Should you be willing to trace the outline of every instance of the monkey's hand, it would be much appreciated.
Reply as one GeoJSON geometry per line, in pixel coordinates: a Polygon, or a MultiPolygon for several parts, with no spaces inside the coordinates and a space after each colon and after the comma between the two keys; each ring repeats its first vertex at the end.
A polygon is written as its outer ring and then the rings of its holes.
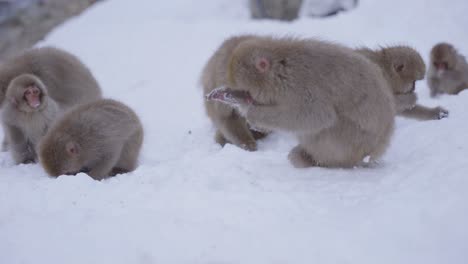
{"type": "Polygon", "coordinates": [[[438,113],[438,119],[440,119],[447,118],[449,115],[449,111],[441,107],[437,107],[435,108],[438,113]]]}
{"type": "Polygon", "coordinates": [[[248,92],[244,91],[236,91],[229,88],[222,86],[224,87],[217,88],[215,89],[205,96],[207,100],[210,100],[217,101],[233,106],[251,105],[255,102],[248,92]]]}

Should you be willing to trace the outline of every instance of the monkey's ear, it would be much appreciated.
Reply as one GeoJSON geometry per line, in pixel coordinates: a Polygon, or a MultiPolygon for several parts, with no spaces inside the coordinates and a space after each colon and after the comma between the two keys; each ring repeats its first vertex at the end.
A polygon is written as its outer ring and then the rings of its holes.
{"type": "Polygon", "coordinates": [[[394,66],[396,72],[401,72],[404,68],[404,64],[397,64],[395,65],[394,66]]]}
{"type": "Polygon", "coordinates": [[[72,157],[74,157],[78,155],[79,153],[79,148],[77,144],[71,141],[67,143],[65,147],[66,149],[67,154],[72,157]]]}
{"type": "Polygon", "coordinates": [[[270,61],[265,57],[257,57],[255,63],[256,68],[259,72],[264,73],[268,71],[270,67],[270,61]]]}

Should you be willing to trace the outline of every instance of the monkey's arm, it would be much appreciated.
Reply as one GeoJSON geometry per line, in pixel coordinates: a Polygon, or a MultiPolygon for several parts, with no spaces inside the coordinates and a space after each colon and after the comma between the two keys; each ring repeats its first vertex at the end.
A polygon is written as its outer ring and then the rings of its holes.
{"type": "Polygon", "coordinates": [[[405,117],[410,118],[421,120],[437,120],[448,117],[449,113],[448,110],[444,109],[445,108],[439,107],[429,108],[424,106],[418,105],[416,105],[412,108],[404,111],[400,113],[400,115],[405,117]]]}
{"type": "Polygon", "coordinates": [[[432,77],[428,78],[428,86],[430,89],[430,95],[431,97],[435,97],[437,94],[441,93],[440,86],[440,81],[436,78],[430,78],[432,77]]]}
{"type": "Polygon", "coordinates": [[[407,94],[398,94],[394,95],[396,108],[397,113],[401,113],[405,111],[409,110],[415,107],[416,105],[417,97],[415,93],[411,93],[407,94]]]}
{"type": "Polygon", "coordinates": [[[4,124],[5,134],[8,138],[8,146],[11,151],[16,164],[27,163],[31,163],[36,161],[36,155],[24,134],[20,129],[12,125],[4,124]]]}

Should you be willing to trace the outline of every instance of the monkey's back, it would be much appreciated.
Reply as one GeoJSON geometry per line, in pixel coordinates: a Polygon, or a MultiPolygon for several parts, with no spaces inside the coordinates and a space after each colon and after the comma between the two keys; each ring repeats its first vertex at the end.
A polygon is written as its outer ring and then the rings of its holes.
{"type": "Polygon", "coordinates": [[[139,118],[134,111],[124,104],[111,99],[103,99],[74,107],[58,120],[46,136],[44,141],[48,140],[51,141],[62,138],[70,138],[75,140],[85,149],[103,149],[114,144],[123,144],[127,141],[133,138],[137,138],[136,142],[141,145],[143,138],[143,128],[139,118]]]}
{"type": "Polygon", "coordinates": [[[50,96],[62,107],[66,108],[78,104],[90,102],[98,99],[102,97],[99,85],[89,69],[75,56],[65,51],[51,47],[44,47],[42,48],[35,48],[30,50],[3,63],[0,67],[0,106],[3,102],[4,98],[4,93],[10,81],[17,76],[24,73],[28,73],[38,76],[48,88],[50,96]]]}
{"type": "MultiPolygon", "coordinates": [[[[298,97],[308,96],[310,102],[323,101],[333,105],[338,116],[358,123],[363,129],[380,135],[382,128],[381,122],[386,122],[393,128],[395,110],[392,99],[392,93],[385,80],[381,70],[371,60],[347,47],[327,42],[310,39],[302,40],[286,39],[273,42],[272,50],[282,58],[286,58],[286,64],[289,68],[288,74],[289,88],[288,92],[297,93],[298,97]]],[[[264,45],[272,45],[268,39],[264,45]]]]}

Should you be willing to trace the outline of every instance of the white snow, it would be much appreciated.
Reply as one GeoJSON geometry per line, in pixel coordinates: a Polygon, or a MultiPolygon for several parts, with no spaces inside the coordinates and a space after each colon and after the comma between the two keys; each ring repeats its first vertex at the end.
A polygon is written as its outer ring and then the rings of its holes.
{"type": "Polygon", "coordinates": [[[368,264],[383,263],[441,263],[460,264],[468,262],[468,118],[468,91],[456,96],[443,96],[436,100],[430,99],[425,80],[416,83],[421,104],[434,106],[440,105],[450,110],[449,119],[422,122],[399,118],[391,146],[379,165],[371,168],[343,169],[293,169],[286,157],[296,141],[290,135],[275,133],[259,143],[259,151],[251,153],[229,145],[221,149],[213,140],[214,130],[203,109],[203,95],[198,82],[200,72],[204,64],[223,39],[234,34],[251,33],[316,37],[356,46],[365,45],[375,48],[380,45],[407,44],[417,48],[427,61],[430,48],[439,41],[452,42],[463,54],[468,54],[468,2],[464,0],[405,0],[383,1],[362,0],[357,8],[326,19],[303,18],[292,23],[250,20],[245,1],[215,0],[194,1],[112,0],[98,4],[86,13],[54,31],[41,45],[55,45],[78,55],[92,70],[102,85],[105,95],[125,102],[138,112],[145,126],[146,137],[139,168],[135,172],[98,182],[83,174],[72,177],[48,178],[40,165],[14,165],[9,153],[0,153],[0,264],[30,263],[114,263],[205,263],[209,264],[344,263],[368,264]]]}

